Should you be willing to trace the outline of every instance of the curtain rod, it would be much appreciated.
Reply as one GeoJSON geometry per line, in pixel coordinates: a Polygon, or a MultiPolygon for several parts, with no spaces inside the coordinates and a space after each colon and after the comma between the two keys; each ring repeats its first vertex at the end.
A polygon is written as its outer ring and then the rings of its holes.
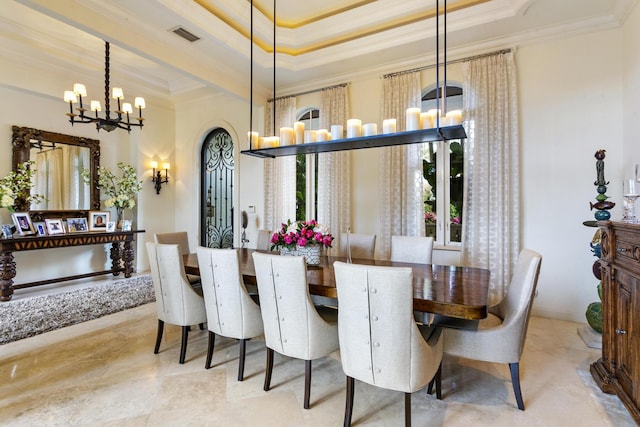
{"type": "MultiPolygon", "coordinates": [[[[498,55],[507,53],[512,52],[511,48],[496,51],[487,53],[459,59],[447,62],[446,66],[447,65],[478,59],[490,56],[498,55]]],[[[430,65],[424,66],[402,71],[390,73],[386,74],[381,77],[387,78],[409,73],[426,70],[427,69],[435,68],[437,64],[432,64],[430,65]]]]}
{"type": "Polygon", "coordinates": [[[275,100],[279,100],[291,97],[295,97],[300,96],[325,90],[330,89],[341,87],[345,87],[349,86],[350,83],[340,83],[342,84],[338,84],[330,86],[306,91],[279,97],[275,98],[268,99],[267,102],[272,102],[275,100]]]}

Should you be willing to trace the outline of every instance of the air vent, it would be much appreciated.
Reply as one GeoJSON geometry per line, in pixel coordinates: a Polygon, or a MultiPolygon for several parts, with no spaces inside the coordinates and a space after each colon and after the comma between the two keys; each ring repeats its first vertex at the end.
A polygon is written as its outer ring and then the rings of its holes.
{"type": "Polygon", "coordinates": [[[200,39],[200,38],[184,28],[180,26],[170,30],[170,31],[190,42],[194,42],[200,39]]]}

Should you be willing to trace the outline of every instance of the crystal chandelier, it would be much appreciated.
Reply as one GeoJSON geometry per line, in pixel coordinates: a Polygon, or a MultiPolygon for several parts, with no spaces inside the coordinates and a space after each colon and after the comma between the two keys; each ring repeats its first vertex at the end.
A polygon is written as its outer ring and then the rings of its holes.
{"type": "Polygon", "coordinates": [[[144,119],[142,116],[142,109],[146,107],[144,98],[140,97],[136,97],[133,104],[138,111],[137,123],[130,123],[130,114],[134,113],[130,103],[122,102],[124,98],[122,88],[114,87],[112,91],[112,98],[117,100],[117,110],[113,111],[114,117],[111,116],[110,108],[109,87],[109,42],[105,42],[105,116],[100,118],[99,113],[103,110],[100,101],[94,100],[90,100],[90,110],[95,113],[95,117],[84,113],[88,111],[83,104],[83,97],[87,97],[86,86],[80,83],[75,83],[72,90],[64,92],[64,101],[69,103],[69,111],[67,115],[71,124],[78,123],[95,123],[97,131],[104,130],[110,132],[118,128],[126,130],[130,133],[132,125],[133,126],[142,128],[144,119]],[[73,104],[80,104],[76,109],[77,113],[74,113],[73,104]]]}

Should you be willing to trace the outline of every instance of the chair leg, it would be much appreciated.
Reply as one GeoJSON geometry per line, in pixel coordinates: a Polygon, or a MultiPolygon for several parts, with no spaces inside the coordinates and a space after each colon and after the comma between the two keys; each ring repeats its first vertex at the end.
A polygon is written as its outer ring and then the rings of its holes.
{"type": "Polygon", "coordinates": [[[514,392],[518,408],[521,410],[525,410],[524,406],[521,392],[519,376],[519,362],[514,363],[509,363],[509,365],[514,392]]]}
{"type": "Polygon", "coordinates": [[[411,427],[411,393],[406,393],[405,391],[405,427],[411,427]]]}
{"type": "Polygon", "coordinates": [[[441,400],[442,398],[441,388],[442,370],[442,362],[441,362],[436,373],[434,380],[435,380],[436,392],[436,396],[437,400],[441,400]]]}
{"type": "Polygon", "coordinates": [[[214,350],[215,342],[215,333],[211,331],[209,331],[208,336],[208,344],[207,355],[205,365],[205,369],[210,369],[211,367],[212,358],[214,350]]]}
{"type": "Polygon", "coordinates": [[[239,358],[238,377],[238,381],[243,381],[243,377],[245,361],[246,345],[246,339],[241,339],[239,345],[239,358]]]}
{"type": "Polygon", "coordinates": [[[157,334],[156,341],[154,349],[154,354],[158,354],[163,334],[164,327],[164,323],[162,320],[158,319],[157,334]]]}
{"type": "Polygon", "coordinates": [[[304,409],[310,409],[310,388],[311,384],[312,366],[312,360],[305,360],[305,380],[304,403],[304,409]]]}
{"type": "Polygon", "coordinates": [[[345,408],[344,427],[350,427],[352,418],[353,407],[354,399],[355,385],[355,381],[353,377],[346,376],[346,397],[345,408]]]}
{"type": "Polygon", "coordinates": [[[428,385],[427,392],[428,394],[432,394],[434,385],[435,385],[436,389],[436,398],[441,401],[441,382],[442,366],[442,362],[441,362],[438,369],[436,373],[428,385]]]}
{"type": "Polygon", "coordinates": [[[265,378],[263,390],[268,392],[270,388],[271,377],[273,368],[274,350],[267,347],[266,350],[267,360],[266,358],[266,363],[265,378]]]}
{"type": "Polygon", "coordinates": [[[183,326],[182,329],[182,338],[180,356],[179,362],[180,364],[184,364],[186,353],[187,344],[189,329],[191,328],[188,326],[183,326]]]}

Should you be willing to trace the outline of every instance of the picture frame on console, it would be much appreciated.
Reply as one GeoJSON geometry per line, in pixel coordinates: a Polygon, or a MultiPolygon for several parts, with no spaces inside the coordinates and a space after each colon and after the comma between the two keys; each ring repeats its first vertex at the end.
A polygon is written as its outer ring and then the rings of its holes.
{"type": "Polygon", "coordinates": [[[65,229],[63,224],[62,219],[58,218],[56,219],[45,219],[45,221],[47,229],[47,233],[50,235],[65,234],[65,229]]]}
{"type": "Polygon", "coordinates": [[[89,211],[89,231],[107,231],[107,225],[110,219],[110,212],[106,211],[89,211]]]}
{"type": "Polygon", "coordinates": [[[86,218],[68,218],[67,221],[67,228],[69,233],[85,232],[88,231],[87,222],[86,218]]]}
{"type": "Polygon", "coordinates": [[[33,224],[35,229],[38,236],[45,236],[47,235],[46,226],[45,222],[34,222],[33,224]]]}
{"type": "Polygon", "coordinates": [[[18,233],[22,236],[31,235],[35,234],[35,230],[32,223],[30,216],[28,212],[13,212],[12,215],[12,219],[17,229],[18,233]]]}
{"type": "Polygon", "coordinates": [[[108,223],[107,221],[106,232],[114,232],[116,227],[116,222],[114,221],[109,221],[108,223]]]}

